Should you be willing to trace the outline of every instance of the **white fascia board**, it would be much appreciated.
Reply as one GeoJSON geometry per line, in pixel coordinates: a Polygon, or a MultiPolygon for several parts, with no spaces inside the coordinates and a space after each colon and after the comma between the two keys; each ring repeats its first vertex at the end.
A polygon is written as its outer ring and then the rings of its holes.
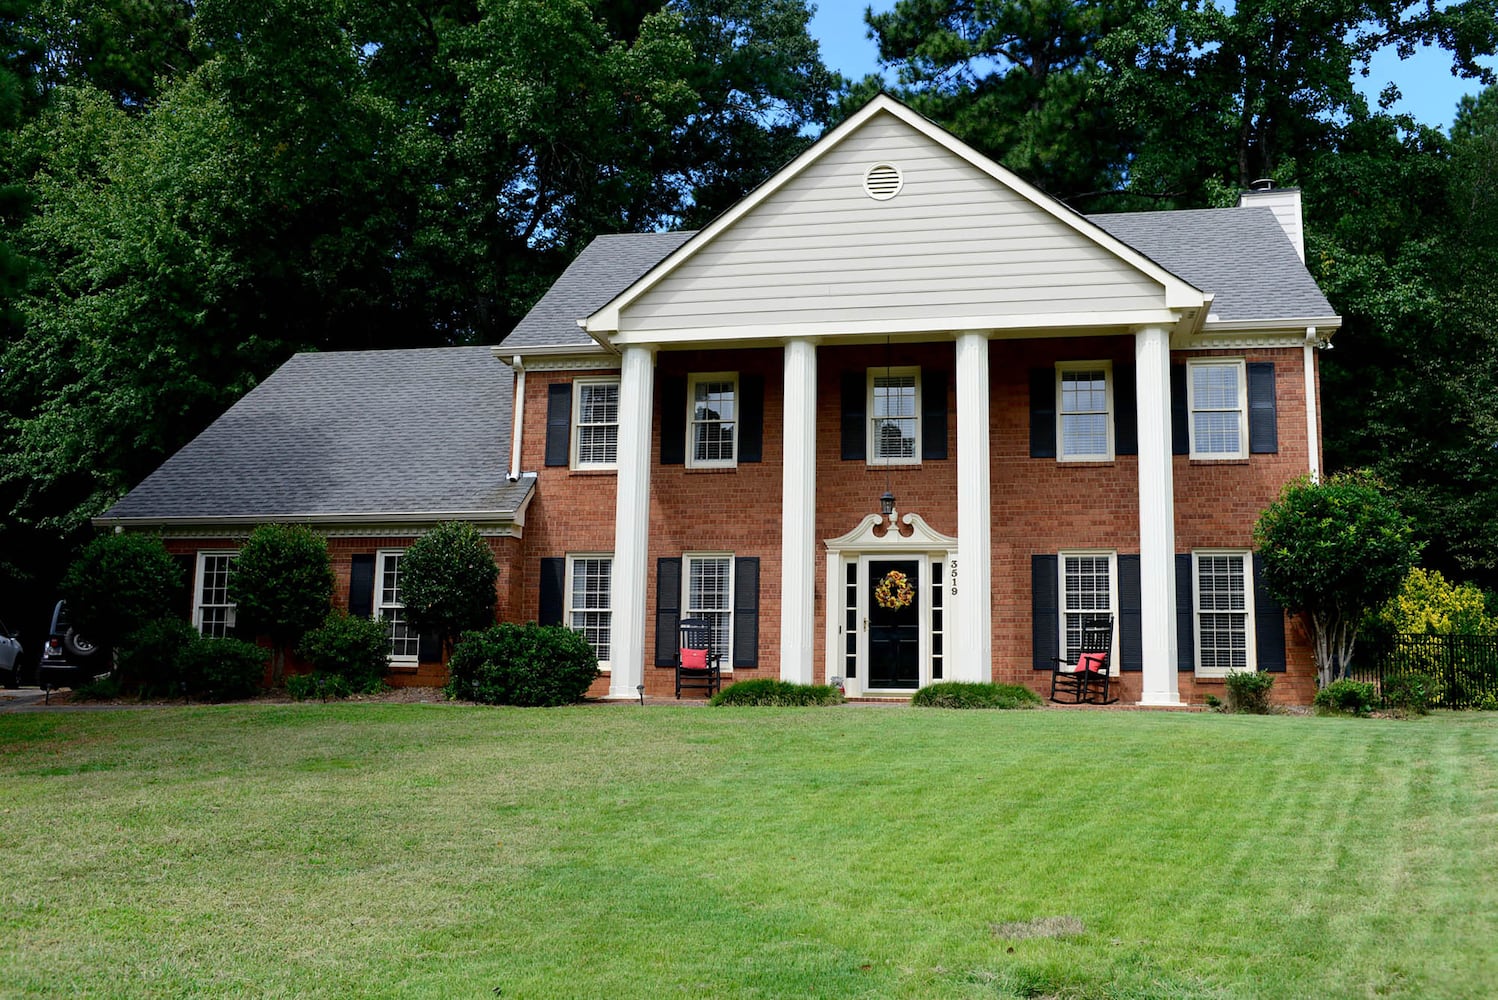
{"type": "Polygon", "coordinates": [[[1307,328],[1330,332],[1340,328],[1342,324],[1342,317],[1333,315],[1322,317],[1222,321],[1209,318],[1202,328],[1203,335],[1260,332],[1295,333],[1303,336],[1307,328]]]}
{"type": "Polygon", "coordinates": [[[625,290],[579,324],[602,344],[618,345],[626,342],[613,335],[619,330],[621,311],[717,236],[755,208],[877,114],[887,112],[976,167],[1070,228],[1162,285],[1166,309],[1200,308],[1204,303],[1204,293],[973,148],[939,126],[882,92],[692,237],[625,290]]]}
{"type": "Polygon", "coordinates": [[[219,516],[149,517],[110,517],[101,515],[90,520],[98,528],[120,528],[137,530],[155,528],[170,529],[196,527],[240,527],[249,528],[268,523],[284,523],[317,526],[435,523],[460,519],[497,527],[523,524],[524,513],[534,492],[533,486],[514,511],[474,510],[456,510],[421,512],[339,514],[275,514],[219,516]]]}

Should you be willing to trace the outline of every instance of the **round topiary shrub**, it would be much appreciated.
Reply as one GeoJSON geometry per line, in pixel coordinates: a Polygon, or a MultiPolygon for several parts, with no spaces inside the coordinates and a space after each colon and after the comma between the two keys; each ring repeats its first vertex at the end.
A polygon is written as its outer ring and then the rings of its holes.
{"type": "Polygon", "coordinates": [[[1369,714],[1375,703],[1375,690],[1373,684],[1345,679],[1340,679],[1320,689],[1313,699],[1313,706],[1320,714],[1347,714],[1361,717],[1369,714]]]}
{"type": "Polygon", "coordinates": [[[67,600],[70,622],[77,631],[104,645],[116,645],[149,623],[170,616],[172,598],[181,584],[181,573],[159,538],[138,534],[101,535],[86,544],[61,581],[61,594],[67,600]]]}
{"type": "Polygon", "coordinates": [[[1017,709],[1038,708],[1042,703],[1040,696],[1022,685],[963,682],[940,682],[920,689],[912,696],[911,705],[918,707],[961,709],[1017,709]]]}
{"type": "Polygon", "coordinates": [[[505,623],[466,633],[458,640],[448,664],[451,677],[446,689],[449,697],[482,703],[534,707],[551,707],[579,702],[599,673],[596,655],[581,635],[561,626],[519,625],[505,623]]]}
{"type": "Polygon", "coordinates": [[[347,693],[373,693],[383,686],[382,678],[388,667],[389,645],[384,623],[378,620],[351,616],[340,609],[327,614],[322,624],[305,635],[298,647],[298,655],[310,663],[316,673],[338,678],[345,682],[342,687],[347,693]]]}
{"type": "Polygon", "coordinates": [[[841,704],[844,700],[842,692],[836,687],[827,685],[803,685],[771,678],[761,678],[738,682],[720,690],[712,698],[710,704],[714,706],[763,706],[786,707],[824,706],[841,704]]]}

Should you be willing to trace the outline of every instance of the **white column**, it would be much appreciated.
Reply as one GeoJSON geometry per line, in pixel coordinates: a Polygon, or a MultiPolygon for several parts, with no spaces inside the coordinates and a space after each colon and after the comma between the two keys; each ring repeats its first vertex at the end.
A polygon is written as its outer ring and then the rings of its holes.
{"type": "Polygon", "coordinates": [[[1306,405],[1307,443],[1309,475],[1313,481],[1319,480],[1320,471],[1319,458],[1319,435],[1314,346],[1316,338],[1315,327],[1309,327],[1306,333],[1306,340],[1303,349],[1304,395],[1306,405]]]}
{"type": "Polygon", "coordinates": [[[610,698],[637,698],[636,686],[643,682],[649,515],[649,493],[654,354],[652,347],[632,346],[624,348],[620,383],[616,517],[611,594],[612,608],[610,698]]]}
{"type": "Polygon", "coordinates": [[[815,560],[816,398],[817,355],[815,342],[804,339],[789,340],[784,347],[782,542],[780,604],[780,679],[797,683],[813,682],[815,628],[814,593],[815,560]]]}
{"type": "Polygon", "coordinates": [[[955,627],[947,632],[954,640],[947,676],[950,680],[983,682],[992,681],[991,524],[989,424],[989,347],[986,335],[967,331],[957,336],[956,361],[958,554],[956,574],[955,627]]]}
{"type": "Polygon", "coordinates": [[[515,355],[510,363],[515,375],[512,425],[511,466],[509,476],[511,481],[518,480],[521,470],[521,452],[523,437],[526,374],[521,355],[515,355]]]}
{"type": "Polygon", "coordinates": [[[1136,332],[1138,457],[1143,655],[1143,687],[1140,705],[1180,705],[1177,683],[1173,477],[1172,462],[1169,334],[1165,328],[1151,327],[1136,332]]]}

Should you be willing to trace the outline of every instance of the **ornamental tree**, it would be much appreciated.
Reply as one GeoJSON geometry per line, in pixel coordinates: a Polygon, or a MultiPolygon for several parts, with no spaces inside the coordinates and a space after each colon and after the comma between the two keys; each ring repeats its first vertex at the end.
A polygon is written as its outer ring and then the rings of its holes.
{"type": "Polygon", "coordinates": [[[236,623],[244,635],[268,635],[274,646],[272,683],[279,685],[283,677],[286,650],[295,645],[306,632],[322,623],[331,605],[333,574],[325,540],[306,526],[271,524],[257,527],[243,545],[228,583],[228,596],[236,606],[236,623]]]}
{"type": "Polygon", "coordinates": [[[1395,596],[1419,553],[1411,523],[1375,484],[1361,475],[1343,474],[1317,482],[1305,477],[1288,484],[1275,502],[1260,515],[1253,534],[1262,559],[1264,586],[1286,609],[1307,615],[1311,621],[1319,687],[1345,676],[1359,629],[1367,613],[1395,596]]]}
{"type": "Polygon", "coordinates": [[[408,619],[417,629],[438,632],[445,651],[450,653],[457,636],[466,631],[488,627],[494,623],[498,569],[491,550],[472,524],[465,522],[443,522],[414,542],[406,551],[401,561],[400,596],[408,619]]]}

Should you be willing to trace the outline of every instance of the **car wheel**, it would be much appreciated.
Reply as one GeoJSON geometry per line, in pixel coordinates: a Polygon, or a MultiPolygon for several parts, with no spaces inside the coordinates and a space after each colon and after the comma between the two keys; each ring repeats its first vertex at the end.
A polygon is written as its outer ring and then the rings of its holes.
{"type": "Polygon", "coordinates": [[[62,637],[62,642],[65,649],[70,656],[80,659],[91,657],[97,652],[98,646],[88,638],[79,634],[76,630],[69,628],[62,637]]]}

